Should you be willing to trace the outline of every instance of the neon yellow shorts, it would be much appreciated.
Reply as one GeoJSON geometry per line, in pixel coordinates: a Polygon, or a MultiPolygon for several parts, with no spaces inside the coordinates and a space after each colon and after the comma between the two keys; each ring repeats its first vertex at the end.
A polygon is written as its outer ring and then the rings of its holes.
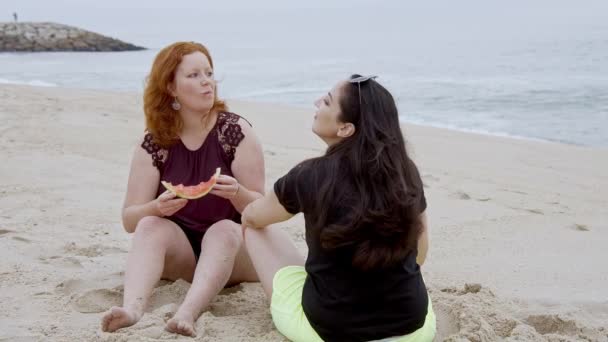
{"type": "MultiPolygon", "coordinates": [[[[286,337],[290,340],[296,342],[321,342],[323,341],[309,323],[303,311],[301,303],[303,287],[307,274],[303,266],[288,266],[279,270],[275,275],[273,279],[273,291],[271,301],[271,313],[273,321],[277,329],[286,337]]],[[[436,330],[436,318],[429,297],[428,312],[423,327],[407,335],[401,336],[397,336],[379,340],[383,342],[427,342],[432,341],[435,336],[436,330]]]]}

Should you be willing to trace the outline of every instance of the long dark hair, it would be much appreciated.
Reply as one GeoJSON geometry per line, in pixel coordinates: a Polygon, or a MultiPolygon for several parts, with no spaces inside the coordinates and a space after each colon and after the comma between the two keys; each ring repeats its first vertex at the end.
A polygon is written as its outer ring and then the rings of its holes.
{"type": "MultiPolygon", "coordinates": [[[[317,200],[313,205],[313,226],[320,229],[321,246],[329,250],[350,246],[353,250],[352,265],[363,270],[387,267],[404,260],[409,253],[416,251],[417,241],[422,229],[419,219],[422,191],[416,167],[408,156],[395,102],[390,92],[372,78],[358,84],[347,82],[342,88],[340,121],[354,124],[356,129],[353,135],[328,148],[324,156],[304,162],[302,166],[315,168],[321,166],[324,170],[323,179],[316,183],[322,185],[315,191],[317,200]],[[348,214],[334,222],[327,222],[329,212],[337,201],[349,207],[348,214]],[[350,183],[348,187],[342,187],[346,182],[350,183]],[[345,192],[346,188],[354,190],[345,192]]],[[[351,80],[361,76],[352,74],[351,80]]]]}

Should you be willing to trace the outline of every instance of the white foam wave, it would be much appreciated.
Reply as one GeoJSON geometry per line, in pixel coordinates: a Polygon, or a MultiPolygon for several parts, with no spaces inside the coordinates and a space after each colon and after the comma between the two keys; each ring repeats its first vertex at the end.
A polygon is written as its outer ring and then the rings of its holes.
{"type": "Polygon", "coordinates": [[[8,84],[27,85],[31,86],[48,87],[57,87],[58,85],[56,84],[40,80],[15,80],[0,78],[0,84],[8,84]]]}

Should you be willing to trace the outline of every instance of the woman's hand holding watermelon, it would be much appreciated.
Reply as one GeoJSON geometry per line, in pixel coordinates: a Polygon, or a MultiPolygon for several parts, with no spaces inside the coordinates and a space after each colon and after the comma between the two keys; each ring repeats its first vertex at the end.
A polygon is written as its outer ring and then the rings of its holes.
{"type": "Polygon", "coordinates": [[[220,175],[217,179],[217,183],[213,187],[212,191],[210,193],[217,196],[230,200],[234,199],[238,195],[240,187],[241,187],[239,183],[235,178],[225,175],[220,175]]]}
{"type": "Polygon", "coordinates": [[[176,198],[175,194],[169,191],[166,191],[160,195],[155,201],[157,211],[159,212],[161,217],[168,216],[172,215],[181,209],[187,204],[188,200],[180,198],[176,198]]]}

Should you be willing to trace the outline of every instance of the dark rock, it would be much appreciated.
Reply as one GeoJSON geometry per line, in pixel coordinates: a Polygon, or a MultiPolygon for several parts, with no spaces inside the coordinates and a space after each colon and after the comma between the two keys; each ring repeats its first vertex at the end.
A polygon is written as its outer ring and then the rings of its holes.
{"type": "Polygon", "coordinates": [[[26,22],[22,23],[0,23],[0,52],[28,52],[51,51],[133,51],[146,49],[138,46],[92,32],[69,26],[55,23],[31,23],[26,22]]]}

